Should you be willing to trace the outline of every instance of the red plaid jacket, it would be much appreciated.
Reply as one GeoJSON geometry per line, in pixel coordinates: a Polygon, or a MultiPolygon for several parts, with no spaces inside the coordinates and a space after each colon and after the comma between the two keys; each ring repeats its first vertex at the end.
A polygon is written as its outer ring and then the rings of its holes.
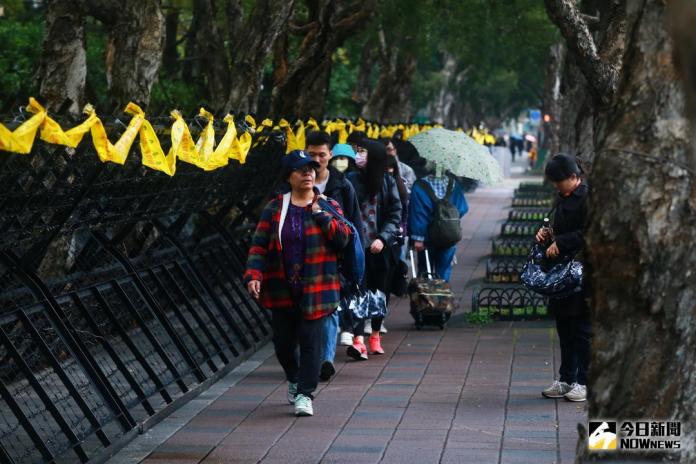
{"type": "MultiPolygon", "coordinates": [[[[340,298],[340,288],[337,258],[337,252],[344,248],[349,240],[352,231],[346,224],[337,220],[328,212],[313,214],[309,205],[304,216],[305,254],[301,310],[304,318],[309,320],[318,319],[331,313],[337,308],[340,298]]],[[[279,237],[284,219],[283,208],[283,198],[289,204],[289,193],[271,200],[264,208],[254,234],[249,252],[244,280],[245,284],[252,280],[257,280],[261,282],[260,302],[264,307],[275,310],[293,308],[290,288],[287,282],[283,265],[282,248],[279,237]]],[[[343,214],[337,202],[329,198],[329,202],[339,213],[343,214]]]]}

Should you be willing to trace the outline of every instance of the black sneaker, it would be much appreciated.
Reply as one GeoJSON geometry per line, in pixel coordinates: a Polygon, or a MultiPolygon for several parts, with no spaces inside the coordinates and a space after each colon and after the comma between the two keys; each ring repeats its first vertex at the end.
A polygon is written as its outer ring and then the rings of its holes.
{"type": "Polygon", "coordinates": [[[319,378],[323,381],[328,381],[335,373],[335,368],[332,362],[327,360],[323,362],[320,369],[320,373],[319,378]]]}

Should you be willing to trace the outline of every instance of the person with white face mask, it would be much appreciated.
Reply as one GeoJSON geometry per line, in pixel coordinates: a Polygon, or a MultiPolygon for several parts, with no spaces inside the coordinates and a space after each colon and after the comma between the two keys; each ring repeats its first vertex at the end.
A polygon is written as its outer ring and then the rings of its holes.
{"type": "Polygon", "coordinates": [[[332,150],[332,157],[330,163],[336,169],[344,174],[347,174],[356,170],[356,156],[354,151],[350,145],[346,144],[335,144],[332,150]]]}

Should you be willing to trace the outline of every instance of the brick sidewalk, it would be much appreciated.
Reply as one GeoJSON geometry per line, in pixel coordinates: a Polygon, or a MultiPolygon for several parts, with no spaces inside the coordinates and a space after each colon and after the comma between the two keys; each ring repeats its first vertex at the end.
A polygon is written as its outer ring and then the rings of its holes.
{"type": "Polygon", "coordinates": [[[340,347],[336,360],[337,374],[329,383],[321,383],[314,402],[314,418],[294,418],[293,409],[285,400],[286,388],[281,369],[272,355],[251,371],[225,386],[222,380],[216,398],[187,422],[185,407],[136,440],[109,462],[118,463],[350,463],[573,463],[577,433],[575,424],[586,421],[585,404],[541,399],[540,390],[551,383],[559,365],[558,343],[551,323],[493,323],[482,328],[466,325],[463,314],[470,309],[472,287],[481,283],[492,237],[497,235],[515,184],[510,180],[501,187],[484,189],[468,196],[470,211],[463,223],[465,228],[452,278],[453,289],[461,297],[459,310],[446,330],[414,330],[406,300],[396,300],[387,321],[389,333],[382,338],[386,356],[371,356],[367,362],[355,362],[346,357],[344,347],[340,347]]]}

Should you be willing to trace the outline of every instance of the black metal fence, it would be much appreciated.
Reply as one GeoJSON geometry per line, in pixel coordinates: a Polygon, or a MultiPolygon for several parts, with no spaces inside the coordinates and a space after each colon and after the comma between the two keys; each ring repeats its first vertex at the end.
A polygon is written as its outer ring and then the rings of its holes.
{"type": "Polygon", "coordinates": [[[102,461],[141,430],[160,418],[234,366],[270,338],[268,315],[249,298],[240,280],[249,236],[256,222],[256,210],[273,188],[284,147],[282,140],[272,140],[252,150],[245,165],[236,164],[209,173],[180,162],[173,178],[141,166],[139,149],[133,149],[125,165],[101,164],[87,139],[75,151],[38,142],[30,156],[0,152],[0,394],[0,463],[102,461]]]}

